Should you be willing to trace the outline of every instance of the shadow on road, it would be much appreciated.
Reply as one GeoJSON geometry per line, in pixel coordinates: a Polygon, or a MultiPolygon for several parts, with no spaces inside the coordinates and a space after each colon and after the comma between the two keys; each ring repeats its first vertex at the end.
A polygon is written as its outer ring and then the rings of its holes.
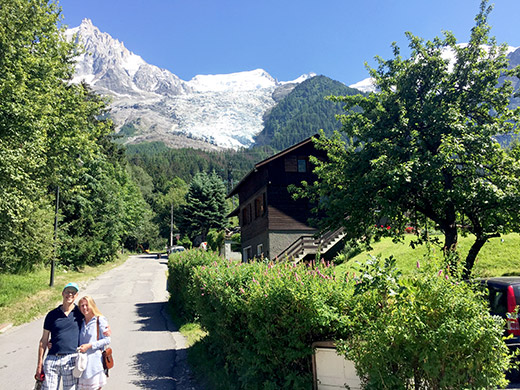
{"type": "Polygon", "coordinates": [[[164,318],[162,314],[163,311],[166,311],[167,302],[153,302],[151,303],[140,303],[136,304],[137,319],[136,323],[141,325],[140,331],[168,331],[173,329],[169,329],[164,318]]]}
{"type": "Polygon", "coordinates": [[[137,387],[144,389],[149,389],[166,390],[175,389],[179,383],[184,379],[180,378],[175,378],[172,376],[176,359],[176,353],[179,351],[171,350],[159,350],[157,351],[144,352],[136,355],[133,369],[136,370],[143,379],[133,382],[137,387]]]}

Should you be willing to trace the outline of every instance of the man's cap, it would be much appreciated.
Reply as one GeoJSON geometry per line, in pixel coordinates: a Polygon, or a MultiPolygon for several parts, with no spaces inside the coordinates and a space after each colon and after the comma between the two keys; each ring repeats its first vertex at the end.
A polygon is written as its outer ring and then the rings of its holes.
{"type": "Polygon", "coordinates": [[[68,288],[72,288],[76,289],[76,292],[80,291],[79,290],[78,284],[74,282],[71,282],[67,284],[63,289],[64,290],[68,288]]]}

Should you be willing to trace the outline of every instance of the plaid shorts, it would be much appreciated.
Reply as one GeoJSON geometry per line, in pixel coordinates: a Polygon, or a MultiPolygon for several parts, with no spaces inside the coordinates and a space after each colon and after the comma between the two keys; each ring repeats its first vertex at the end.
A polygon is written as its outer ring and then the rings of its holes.
{"type": "Polygon", "coordinates": [[[48,355],[45,360],[43,370],[45,375],[45,379],[43,383],[42,390],[58,390],[59,388],[61,379],[63,379],[63,390],[75,390],[77,381],[73,376],[73,371],[77,354],[60,355],[48,355]]]}

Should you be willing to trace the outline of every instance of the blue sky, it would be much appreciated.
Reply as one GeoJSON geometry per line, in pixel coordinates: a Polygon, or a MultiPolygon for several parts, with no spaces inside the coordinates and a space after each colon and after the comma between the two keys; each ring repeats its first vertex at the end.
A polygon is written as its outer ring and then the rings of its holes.
{"type": "MultiPolygon", "coordinates": [[[[387,59],[392,57],[391,43],[395,41],[405,51],[408,43],[404,35],[405,30],[428,40],[441,35],[444,30],[452,31],[459,42],[467,42],[480,4],[479,0],[230,0],[61,0],[65,24],[72,28],[78,26],[83,18],[88,18],[102,31],[123,42],[128,49],[139,55],[148,63],[167,69],[184,80],[189,80],[197,74],[219,74],[245,71],[262,68],[281,81],[293,80],[302,74],[312,72],[325,75],[349,85],[368,77],[364,64],[375,65],[373,58],[377,55],[387,59]]],[[[498,43],[506,42],[511,46],[520,47],[520,0],[496,0],[489,22],[492,26],[491,34],[497,38],[498,43]]]]}

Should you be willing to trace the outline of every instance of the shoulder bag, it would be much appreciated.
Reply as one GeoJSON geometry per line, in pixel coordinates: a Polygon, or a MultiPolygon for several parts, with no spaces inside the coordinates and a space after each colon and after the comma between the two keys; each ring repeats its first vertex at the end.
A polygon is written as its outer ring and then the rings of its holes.
{"type": "MultiPolygon", "coordinates": [[[[108,376],[108,370],[114,367],[114,363],[112,355],[112,348],[108,347],[106,347],[102,352],[102,359],[103,367],[107,376],[108,376]]],[[[97,338],[99,341],[99,316],[97,319],[97,338]]]]}

